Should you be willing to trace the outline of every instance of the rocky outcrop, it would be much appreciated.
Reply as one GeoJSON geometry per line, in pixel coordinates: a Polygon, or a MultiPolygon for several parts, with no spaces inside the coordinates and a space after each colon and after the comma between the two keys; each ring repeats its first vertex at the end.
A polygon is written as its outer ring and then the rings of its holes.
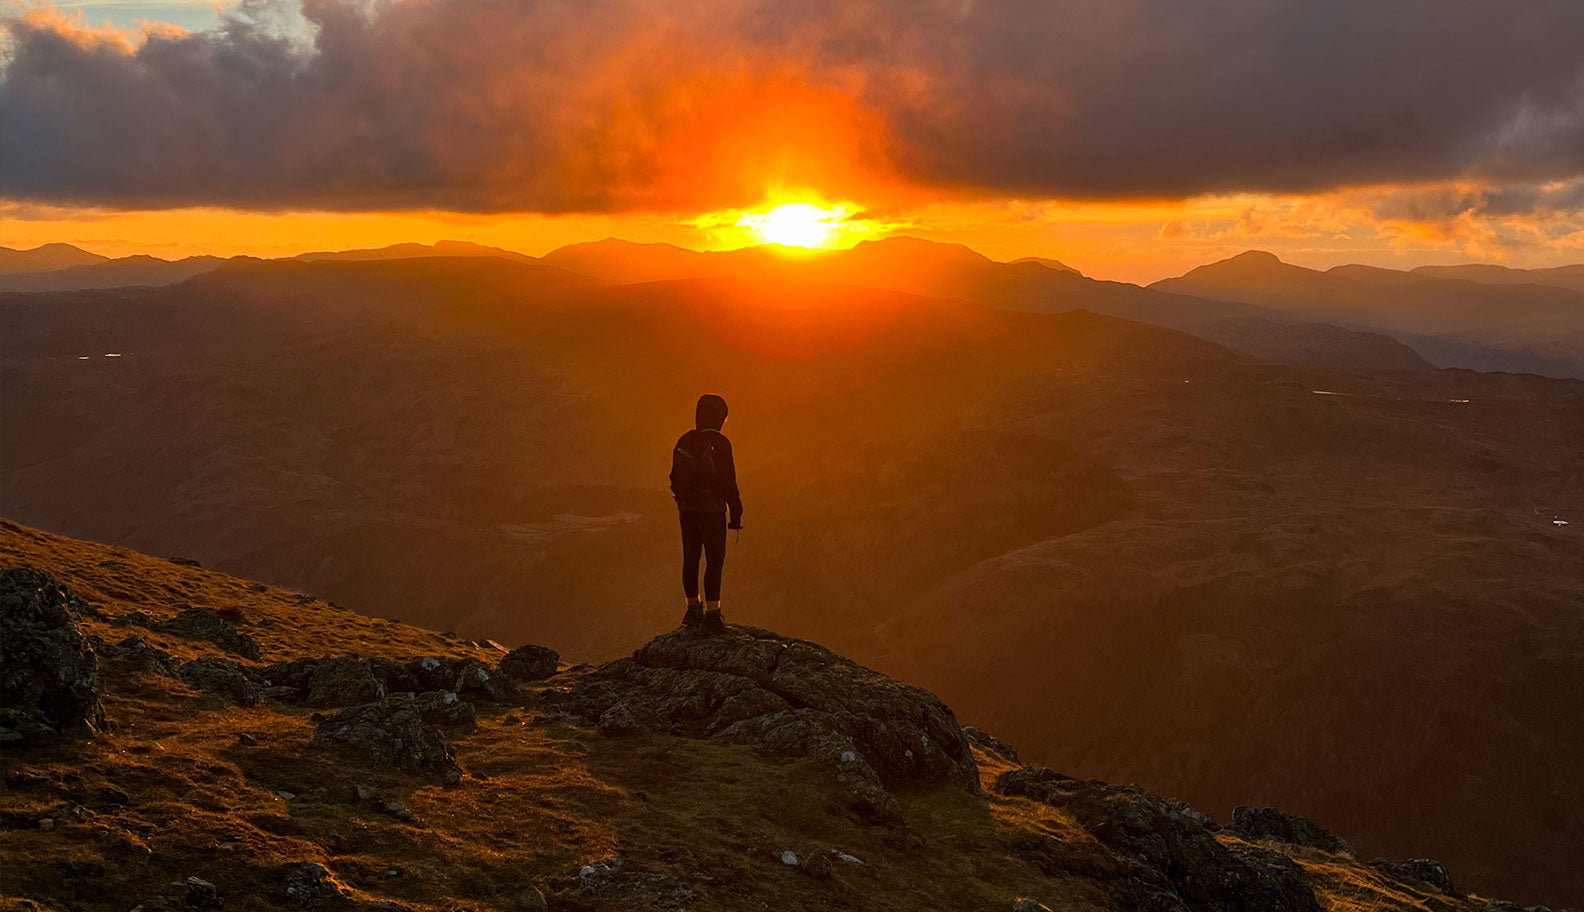
{"type": "Polygon", "coordinates": [[[982,751],[997,755],[1005,761],[1015,764],[1021,764],[1018,753],[1012,745],[1007,742],[973,726],[963,726],[963,732],[973,746],[977,747],[982,751]]]}
{"type": "Polygon", "coordinates": [[[528,683],[542,680],[556,673],[559,667],[559,654],[550,648],[529,644],[509,651],[498,663],[497,670],[512,680],[521,683],[528,683]]]}
{"type": "Polygon", "coordinates": [[[173,618],[154,625],[153,630],[189,639],[208,641],[234,654],[256,661],[260,658],[259,648],[252,638],[236,629],[229,621],[213,612],[190,605],[173,618]]]}
{"type": "Polygon", "coordinates": [[[1234,811],[1230,831],[1246,839],[1261,840],[1272,840],[1292,845],[1312,848],[1336,854],[1352,854],[1353,850],[1347,842],[1304,817],[1286,813],[1275,808],[1239,806],[1234,811]]]}
{"type": "Polygon", "coordinates": [[[254,706],[260,701],[262,689],[253,672],[233,661],[216,657],[203,657],[181,664],[176,675],[185,683],[201,691],[220,695],[241,706],[254,706]]]}
{"type": "Polygon", "coordinates": [[[90,637],[96,652],[103,658],[133,671],[175,677],[179,661],[166,652],[153,646],[143,636],[131,635],[112,645],[90,637]]]}
{"type": "Polygon", "coordinates": [[[1370,866],[1383,875],[1399,882],[1423,887],[1428,886],[1439,892],[1449,896],[1459,895],[1446,868],[1438,862],[1430,859],[1410,859],[1406,860],[1378,860],[1370,862],[1370,866]]]}
{"type": "Polygon", "coordinates": [[[97,656],[75,627],[72,606],[77,603],[68,590],[50,575],[28,568],[0,570],[0,741],[17,741],[57,732],[88,733],[100,729],[104,724],[97,656]]]}
{"type": "Polygon", "coordinates": [[[570,711],[596,724],[603,734],[649,731],[754,745],[775,756],[813,762],[834,772],[855,799],[854,809],[879,819],[892,819],[895,809],[884,790],[901,786],[948,784],[978,793],[978,773],[965,736],[950,709],[931,694],[862,667],[812,643],[749,627],[733,627],[725,634],[706,638],[683,630],[655,638],[628,658],[614,661],[576,680],[565,697],[570,711]]]}
{"type": "Polygon", "coordinates": [[[470,659],[464,661],[458,671],[456,679],[451,689],[461,695],[501,703],[508,703],[517,699],[517,688],[507,676],[498,672],[481,661],[470,659]]]}
{"type": "Polygon", "coordinates": [[[306,701],[311,705],[321,707],[334,707],[358,705],[375,701],[385,696],[387,691],[384,685],[375,675],[370,661],[354,655],[350,655],[318,661],[306,679],[306,701]]]}
{"type": "Polygon", "coordinates": [[[1192,912],[1319,912],[1320,907],[1300,868],[1283,854],[1249,845],[1228,846],[1217,839],[1215,822],[1186,805],[1131,786],[1117,787],[1094,780],[1074,779],[1044,768],[1024,768],[1001,774],[993,789],[1000,794],[1033,799],[1064,811],[1116,857],[1118,864],[1108,873],[1092,860],[1085,876],[1110,873],[1113,894],[1121,906],[1135,908],[1183,909],[1192,912]]]}
{"type": "Polygon", "coordinates": [[[450,691],[471,699],[508,703],[517,699],[517,689],[507,676],[476,659],[431,656],[400,662],[384,658],[347,655],[335,657],[301,659],[270,664],[260,671],[270,697],[287,702],[302,702],[319,707],[346,707],[373,702],[391,694],[412,694],[436,691],[450,691]]]}
{"type": "Polygon", "coordinates": [[[437,691],[420,694],[397,693],[363,705],[341,710],[320,723],[314,735],[315,743],[343,743],[377,763],[402,770],[454,768],[454,755],[441,728],[449,726],[472,726],[475,716],[472,706],[451,692],[437,691]]]}

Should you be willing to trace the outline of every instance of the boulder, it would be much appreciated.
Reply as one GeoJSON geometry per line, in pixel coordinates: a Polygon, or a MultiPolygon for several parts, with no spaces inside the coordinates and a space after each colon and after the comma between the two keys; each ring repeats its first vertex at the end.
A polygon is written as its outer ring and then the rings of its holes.
{"type": "Polygon", "coordinates": [[[1383,875],[1394,880],[1411,885],[1427,885],[1448,896],[1459,896],[1446,868],[1438,862],[1430,859],[1409,859],[1407,860],[1378,860],[1370,862],[1370,866],[1383,875]]]}
{"type": "Polygon", "coordinates": [[[317,726],[314,742],[346,744],[377,763],[403,770],[454,768],[454,756],[440,726],[471,726],[474,720],[473,708],[454,693],[435,691],[416,695],[405,693],[389,695],[376,701],[342,710],[326,718],[317,726]]]}
{"type": "Polygon", "coordinates": [[[240,706],[253,706],[258,704],[262,695],[262,688],[253,671],[230,660],[214,657],[204,657],[181,664],[176,675],[185,683],[199,690],[223,696],[240,706]]]}
{"type": "Polygon", "coordinates": [[[429,656],[415,659],[407,663],[404,673],[410,675],[417,684],[418,691],[449,690],[454,687],[466,660],[442,656],[429,656]]]}
{"type": "Polygon", "coordinates": [[[498,663],[497,670],[513,681],[527,683],[542,680],[556,673],[559,667],[559,655],[555,651],[545,647],[530,644],[521,646],[508,652],[498,663]]]}
{"type": "Polygon", "coordinates": [[[1296,846],[1308,847],[1335,854],[1352,854],[1353,850],[1347,842],[1304,817],[1286,813],[1277,809],[1240,806],[1234,809],[1230,831],[1246,839],[1261,840],[1272,840],[1296,846]]]}
{"type": "Polygon", "coordinates": [[[102,657],[133,671],[175,677],[180,663],[168,653],[153,646],[143,636],[131,635],[114,644],[95,643],[95,650],[102,657]]]}
{"type": "Polygon", "coordinates": [[[977,794],[978,773],[965,736],[950,709],[931,694],[862,667],[815,644],[748,627],[732,627],[723,635],[704,637],[682,630],[655,638],[628,658],[613,661],[577,679],[565,694],[556,696],[572,713],[600,724],[601,730],[661,732],[679,736],[749,744],[782,758],[812,761],[831,770],[865,804],[887,816],[893,810],[884,790],[900,786],[949,784],[977,794]]]}
{"type": "Polygon", "coordinates": [[[70,606],[75,601],[68,590],[50,575],[30,568],[0,569],[0,727],[16,734],[7,741],[25,740],[30,733],[45,734],[52,732],[91,733],[104,725],[97,658],[88,641],[77,631],[70,606]]]}
{"type": "Polygon", "coordinates": [[[467,659],[459,668],[457,677],[451,689],[461,695],[487,700],[498,703],[506,703],[514,701],[517,696],[517,689],[508,677],[491,668],[483,662],[475,659],[467,659]]]}
{"type": "Polygon", "coordinates": [[[319,661],[308,677],[306,699],[310,705],[318,707],[335,707],[359,705],[376,701],[386,695],[386,688],[375,676],[369,660],[353,655],[319,661]]]}
{"type": "Polygon", "coordinates": [[[219,646],[227,651],[255,661],[260,658],[259,648],[252,638],[236,629],[231,623],[216,613],[196,607],[189,606],[173,618],[155,625],[153,630],[187,638],[207,641],[219,646]]]}
{"type": "Polygon", "coordinates": [[[1154,906],[1170,908],[1157,897],[1164,887],[1174,894],[1183,909],[1202,912],[1319,912],[1319,905],[1300,868],[1283,854],[1247,844],[1229,847],[1216,838],[1216,825],[1207,817],[1180,802],[1154,795],[1135,786],[1113,786],[1094,780],[1074,779],[1044,768],[1021,768],[1000,775],[993,790],[1004,795],[1030,798],[1061,810],[1125,863],[1112,892],[1129,897],[1122,905],[1136,905],[1146,896],[1154,906]]]}

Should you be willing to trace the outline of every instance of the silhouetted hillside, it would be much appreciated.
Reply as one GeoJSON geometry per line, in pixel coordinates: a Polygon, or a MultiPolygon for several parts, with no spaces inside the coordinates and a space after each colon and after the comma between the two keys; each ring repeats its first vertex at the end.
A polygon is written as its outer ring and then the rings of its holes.
{"type": "Polygon", "coordinates": [[[306,261],[323,260],[380,260],[419,257],[493,257],[519,262],[533,262],[534,258],[509,250],[464,241],[442,240],[432,244],[410,243],[399,243],[377,248],[312,252],[299,255],[294,259],[306,261]]]}
{"type": "Polygon", "coordinates": [[[962,245],[936,243],[913,238],[895,237],[861,243],[849,250],[805,252],[787,256],[765,247],[702,254],[665,244],[636,244],[612,239],[562,248],[546,255],[542,261],[609,282],[627,283],[708,277],[750,283],[801,281],[829,282],[965,300],[990,307],[1044,313],[1085,310],[1185,331],[1270,362],[1309,366],[1413,370],[1428,366],[1409,347],[1378,335],[1296,321],[1278,311],[1149,290],[1131,284],[1091,280],[1057,262],[1054,266],[1034,258],[1000,264],[962,245]]]}
{"type": "Polygon", "coordinates": [[[1584,744],[1575,717],[1583,675],[1584,524],[1584,383],[1446,370],[1377,374],[1269,366],[1181,333],[1086,312],[1040,314],[843,285],[713,279],[612,286],[548,265],[477,257],[384,261],[234,264],[169,288],[10,297],[0,306],[0,501],[13,519],[296,586],[464,636],[550,641],[575,661],[611,658],[676,622],[674,512],[663,486],[664,457],[701,389],[727,397],[747,505],[746,532],[728,561],[727,617],[819,640],[875,668],[919,682],[1018,743],[1028,758],[1080,774],[1143,783],[1225,815],[1235,803],[1274,804],[1333,823],[1364,852],[1437,855],[1479,888],[1565,899],[1581,892],[1569,847],[1580,843],[1584,744]]]}
{"type": "Polygon", "coordinates": [[[1149,288],[1254,305],[1284,312],[1301,319],[1331,322],[1354,328],[1390,333],[1439,366],[1535,373],[1553,376],[1584,377],[1584,292],[1533,285],[1498,285],[1362,266],[1340,266],[1323,272],[1285,264],[1269,253],[1251,251],[1218,263],[1199,267],[1180,277],[1155,283],[1149,288]]]}
{"type": "Polygon", "coordinates": [[[171,261],[145,255],[137,255],[47,271],[7,274],[0,277],[0,292],[67,291],[132,286],[152,286],[172,284],[218,267],[225,259],[211,256],[197,256],[171,261]]]}
{"type": "Polygon", "coordinates": [[[1468,264],[1448,266],[1423,266],[1413,269],[1412,273],[1435,277],[1469,280],[1487,284],[1530,284],[1552,286],[1584,292],[1584,264],[1579,264],[1545,268],[1521,269],[1491,264],[1468,264]]]}
{"type": "Polygon", "coordinates": [[[48,271],[102,262],[110,258],[83,250],[70,244],[52,243],[29,249],[17,249],[0,246],[0,275],[10,275],[14,273],[28,273],[48,271]]]}

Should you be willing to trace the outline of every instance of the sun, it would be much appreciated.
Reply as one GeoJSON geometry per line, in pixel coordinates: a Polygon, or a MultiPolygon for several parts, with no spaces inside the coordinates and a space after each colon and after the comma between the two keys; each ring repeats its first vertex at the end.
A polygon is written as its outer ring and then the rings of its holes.
{"type": "Polygon", "coordinates": [[[844,207],[828,208],[805,202],[792,202],[778,205],[762,213],[745,213],[737,222],[738,226],[746,229],[764,243],[803,248],[826,248],[832,246],[847,214],[844,207]]]}

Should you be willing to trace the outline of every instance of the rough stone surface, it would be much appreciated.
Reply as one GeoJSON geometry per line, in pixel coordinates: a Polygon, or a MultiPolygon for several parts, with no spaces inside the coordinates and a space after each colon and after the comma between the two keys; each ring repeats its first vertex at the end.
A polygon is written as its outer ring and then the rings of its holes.
{"type": "Polygon", "coordinates": [[[95,650],[104,658],[122,665],[134,671],[175,677],[179,662],[168,653],[153,646],[143,636],[131,635],[114,644],[95,643],[95,650]]]}
{"type": "Polygon", "coordinates": [[[253,672],[233,661],[216,657],[203,657],[182,664],[176,674],[185,683],[199,690],[220,695],[241,706],[254,706],[261,700],[262,689],[253,672]]]}
{"type": "Polygon", "coordinates": [[[1303,846],[1337,854],[1352,854],[1352,848],[1347,842],[1304,817],[1286,813],[1277,809],[1240,806],[1235,809],[1229,830],[1245,838],[1260,840],[1273,840],[1297,846],[1303,846]]]}
{"type": "Polygon", "coordinates": [[[298,862],[286,865],[283,874],[283,890],[289,902],[302,907],[321,906],[342,899],[345,895],[345,889],[324,865],[313,862],[298,862]]]}
{"type": "Polygon", "coordinates": [[[1006,761],[1016,764],[1021,764],[1017,751],[1012,745],[974,726],[963,726],[963,733],[973,745],[988,753],[997,754],[1006,761]]]}
{"type": "Polygon", "coordinates": [[[1384,875],[1400,882],[1421,885],[1427,885],[1448,896],[1455,896],[1459,895],[1446,868],[1438,862],[1430,859],[1410,859],[1406,860],[1375,860],[1369,865],[1384,875]]]}
{"type": "Polygon", "coordinates": [[[314,667],[307,681],[307,703],[319,707],[333,707],[352,706],[377,701],[386,695],[385,686],[375,677],[370,661],[354,655],[322,660],[314,667]]]}
{"type": "Polygon", "coordinates": [[[0,726],[19,735],[9,741],[26,740],[28,735],[55,732],[89,733],[104,725],[97,658],[88,641],[76,630],[71,605],[75,601],[68,590],[48,574],[28,568],[0,570],[0,726]]]}
{"type": "Polygon", "coordinates": [[[260,658],[258,646],[250,637],[239,631],[227,620],[215,613],[198,607],[188,607],[173,618],[155,625],[153,630],[187,638],[211,642],[230,652],[255,661],[260,658]]]}
{"type": "Polygon", "coordinates": [[[545,647],[530,644],[519,647],[508,652],[498,663],[497,670],[514,681],[525,683],[542,680],[556,673],[559,666],[559,654],[553,650],[545,647]]]}
{"type": "Polygon", "coordinates": [[[430,769],[448,769],[454,767],[454,756],[439,726],[471,725],[475,719],[472,707],[453,693],[436,691],[416,695],[404,693],[389,695],[377,701],[341,710],[320,722],[314,737],[315,742],[347,744],[377,763],[403,770],[430,769]]]}
{"type": "Polygon", "coordinates": [[[511,680],[479,660],[470,659],[464,661],[458,672],[457,677],[451,689],[461,695],[478,699],[485,699],[499,703],[513,702],[517,696],[517,690],[511,680]]]}
{"type": "Polygon", "coordinates": [[[599,723],[601,731],[650,731],[754,745],[771,754],[793,760],[810,760],[831,770],[877,818],[893,817],[895,809],[884,789],[901,786],[949,784],[978,793],[978,773],[965,736],[949,708],[931,694],[862,667],[812,643],[749,627],[732,627],[724,634],[705,638],[684,630],[657,637],[628,658],[614,661],[577,680],[564,697],[571,713],[599,723]]]}
{"type": "Polygon", "coordinates": [[[1248,845],[1229,847],[1216,838],[1216,826],[1208,817],[1179,802],[1153,795],[1135,786],[1113,786],[1093,780],[1074,779],[1044,768],[1022,768],[998,776],[994,789],[1001,794],[1030,798],[1060,809],[1121,860],[1111,874],[1113,894],[1122,906],[1177,908],[1201,912],[1319,912],[1320,907],[1300,868],[1283,854],[1248,845]]]}

